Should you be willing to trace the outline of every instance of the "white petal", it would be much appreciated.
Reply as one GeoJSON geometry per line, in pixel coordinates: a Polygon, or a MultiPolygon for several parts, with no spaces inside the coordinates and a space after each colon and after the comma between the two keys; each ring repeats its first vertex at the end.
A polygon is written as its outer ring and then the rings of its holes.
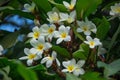
{"type": "Polygon", "coordinates": [[[64,6],[67,8],[69,8],[70,4],[68,2],[64,1],[63,2],[64,6]]]}
{"type": "Polygon", "coordinates": [[[81,67],[85,64],[85,60],[79,60],[77,63],[78,66],[81,67]]]}
{"type": "Polygon", "coordinates": [[[56,44],[60,44],[63,40],[63,38],[59,38],[58,40],[57,38],[56,44]]]}
{"type": "Polygon", "coordinates": [[[94,40],[97,46],[98,45],[102,45],[102,44],[98,38],[95,38],[94,40]]]}
{"type": "Polygon", "coordinates": [[[52,46],[50,43],[46,42],[45,45],[45,50],[51,48],[52,46]]]}
{"type": "Polygon", "coordinates": [[[26,48],[25,47],[24,52],[27,56],[28,54],[29,56],[30,52],[29,50],[31,49],[26,48]]]}
{"type": "Polygon", "coordinates": [[[24,4],[24,7],[27,11],[31,6],[29,4],[24,4]]]}
{"type": "Polygon", "coordinates": [[[58,59],[56,57],[56,62],[59,67],[60,65],[60,63],[58,59]]]}
{"type": "Polygon", "coordinates": [[[64,21],[68,19],[68,14],[66,13],[60,13],[60,16],[61,20],[59,21],[64,21]]]}
{"type": "Polygon", "coordinates": [[[33,61],[34,60],[27,60],[27,65],[30,66],[32,65],[33,61]]]}
{"type": "Polygon", "coordinates": [[[84,34],[88,36],[92,33],[89,31],[84,31],[84,34]]]}
{"type": "Polygon", "coordinates": [[[49,68],[52,64],[53,61],[52,60],[48,60],[46,63],[46,67],[49,68]]]}
{"type": "Polygon", "coordinates": [[[63,69],[62,72],[68,72],[68,69],[63,69]]]}
{"type": "Polygon", "coordinates": [[[80,68],[80,72],[79,72],[82,76],[85,72],[84,69],[80,68]]]}
{"type": "Polygon", "coordinates": [[[39,51],[35,48],[31,48],[30,51],[30,53],[34,53],[34,54],[38,52],[39,51]]]}
{"type": "Polygon", "coordinates": [[[76,60],[75,59],[71,59],[70,62],[71,65],[75,65],[76,64],[76,60]]]}
{"type": "Polygon", "coordinates": [[[85,38],[89,41],[93,41],[93,39],[89,36],[88,36],[85,38]]]}
{"type": "Polygon", "coordinates": [[[35,60],[40,60],[38,59],[42,58],[42,54],[41,56],[37,55],[36,56],[34,59],[35,60]]]}
{"type": "Polygon", "coordinates": [[[57,54],[56,53],[54,50],[52,53],[52,58],[56,59],[57,54]]]}
{"type": "Polygon", "coordinates": [[[63,25],[62,24],[59,28],[60,33],[61,32],[64,32],[65,30],[65,26],[63,25]]]}
{"type": "Polygon", "coordinates": [[[96,29],[92,29],[90,30],[94,33],[96,33],[97,29],[95,28],[96,29]]]}
{"type": "Polygon", "coordinates": [[[66,41],[71,41],[71,37],[69,36],[68,36],[63,40],[66,41]]]}
{"type": "Polygon", "coordinates": [[[28,56],[25,56],[18,59],[23,60],[29,59],[28,58],[28,56]]]}
{"type": "Polygon", "coordinates": [[[70,29],[70,27],[68,25],[66,28],[66,32],[69,33],[70,29]]]}
{"type": "Polygon", "coordinates": [[[75,19],[76,13],[75,9],[74,12],[73,10],[70,14],[70,18],[71,16],[74,20],[75,19]]]}
{"type": "Polygon", "coordinates": [[[41,64],[42,64],[49,60],[49,57],[46,57],[41,60],[41,64]]]}
{"type": "Polygon", "coordinates": [[[38,32],[39,30],[38,26],[36,26],[32,29],[33,31],[34,32],[38,32]]]}
{"type": "Polygon", "coordinates": [[[38,39],[39,42],[44,43],[45,43],[45,39],[44,36],[40,36],[38,39]]]}
{"type": "Polygon", "coordinates": [[[73,73],[75,76],[79,76],[80,74],[80,69],[75,69],[73,72],[73,73]]]}
{"type": "Polygon", "coordinates": [[[70,65],[70,61],[64,61],[63,60],[62,65],[67,68],[68,65],[70,65]]]}
{"type": "Polygon", "coordinates": [[[32,39],[30,42],[30,44],[34,47],[36,47],[38,43],[39,42],[35,39],[32,39]]]}
{"type": "Polygon", "coordinates": [[[89,42],[88,41],[84,41],[84,43],[89,44],[89,42]]]}
{"type": "Polygon", "coordinates": [[[30,37],[33,37],[33,32],[31,32],[26,36],[30,37]]]}
{"type": "Polygon", "coordinates": [[[1,44],[0,47],[0,51],[3,51],[3,48],[1,44]]]}
{"type": "Polygon", "coordinates": [[[71,0],[71,4],[75,6],[76,2],[76,0],[71,0]]]}
{"type": "Polygon", "coordinates": [[[77,28],[77,32],[82,32],[84,31],[80,28],[77,28]]]}
{"type": "Polygon", "coordinates": [[[54,37],[56,38],[60,37],[60,33],[57,31],[54,32],[54,37]]]}

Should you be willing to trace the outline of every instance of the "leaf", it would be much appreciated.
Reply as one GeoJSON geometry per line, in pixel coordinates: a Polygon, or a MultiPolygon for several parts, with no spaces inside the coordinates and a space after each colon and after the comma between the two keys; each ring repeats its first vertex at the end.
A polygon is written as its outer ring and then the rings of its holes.
{"type": "Polygon", "coordinates": [[[103,17],[102,21],[101,19],[101,24],[98,26],[96,35],[98,39],[99,38],[101,40],[103,40],[106,36],[110,28],[110,24],[109,23],[105,17],[103,17]]]}
{"type": "Polygon", "coordinates": [[[66,73],[66,80],[81,80],[81,79],[74,75],[70,73],[66,73]]]}
{"type": "Polygon", "coordinates": [[[70,54],[69,53],[66,49],[59,46],[52,45],[52,50],[56,51],[57,53],[64,57],[70,58],[70,54]]]}
{"type": "Polygon", "coordinates": [[[95,11],[96,11],[96,10],[98,6],[98,5],[102,3],[102,0],[77,0],[76,9],[78,17],[79,18],[84,18],[88,16],[95,11]]]}
{"type": "Polygon", "coordinates": [[[5,7],[0,7],[0,11],[7,9],[14,10],[14,8],[10,6],[3,6],[5,7]]]}
{"type": "Polygon", "coordinates": [[[10,67],[9,66],[5,66],[7,67],[2,68],[8,75],[10,71],[10,67]]]}
{"type": "Polygon", "coordinates": [[[100,73],[96,72],[88,71],[83,75],[81,76],[82,80],[107,80],[104,78],[100,77],[100,73]]]}
{"type": "Polygon", "coordinates": [[[66,12],[67,10],[63,4],[59,4],[57,3],[53,0],[48,0],[51,4],[55,5],[55,7],[59,9],[61,11],[66,12]]]}
{"type": "Polygon", "coordinates": [[[11,33],[7,35],[1,40],[0,44],[5,48],[9,48],[13,46],[16,42],[17,38],[19,34],[19,32],[15,32],[11,33]]]}
{"type": "Polygon", "coordinates": [[[35,66],[29,67],[27,68],[35,71],[46,71],[47,69],[42,65],[40,64],[35,66]]]}
{"type": "Polygon", "coordinates": [[[119,65],[120,59],[119,59],[117,60],[116,60],[109,64],[107,64],[103,62],[99,62],[97,63],[98,67],[104,67],[104,76],[107,78],[109,78],[109,76],[113,75],[119,71],[120,71],[120,63],[119,65]]]}
{"type": "Polygon", "coordinates": [[[49,0],[33,0],[37,6],[39,10],[43,9],[46,13],[47,12],[51,10],[52,10],[52,8],[48,1],[49,0]]]}
{"type": "Polygon", "coordinates": [[[89,46],[86,44],[82,43],[80,46],[80,49],[74,52],[73,55],[74,58],[78,58],[86,60],[88,56],[89,52],[89,46]]]}

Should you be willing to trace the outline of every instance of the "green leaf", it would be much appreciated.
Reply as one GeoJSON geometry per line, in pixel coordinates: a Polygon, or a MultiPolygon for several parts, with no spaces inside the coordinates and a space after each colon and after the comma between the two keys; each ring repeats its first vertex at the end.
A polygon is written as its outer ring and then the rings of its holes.
{"type": "Polygon", "coordinates": [[[82,43],[80,46],[80,49],[74,52],[73,55],[74,58],[78,58],[86,60],[88,56],[89,52],[89,46],[86,44],[82,43]]]}
{"type": "Polygon", "coordinates": [[[59,46],[57,46],[53,45],[52,48],[52,50],[56,51],[57,53],[64,57],[70,58],[70,54],[66,49],[59,46]]]}
{"type": "Polygon", "coordinates": [[[96,72],[88,71],[83,75],[81,76],[82,80],[107,80],[104,78],[100,77],[100,73],[96,72]]]}
{"type": "Polygon", "coordinates": [[[81,79],[74,75],[70,73],[66,73],[66,80],[81,80],[81,79]]]}
{"type": "Polygon", "coordinates": [[[14,8],[10,6],[3,6],[5,7],[0,7],[0,11],[7,9],[14,10],[14,8]]]}
{"type": "Polygon", "coordinates": [[[66,12],[67,10],[63,4],[60,4],[53,1],[55,0],[48,0],[48,1],[61,11],[66,12]]]}
{"type": "Polygon", "coordinates": [[[96,35],[98,39],[99,38],[101,40],[103,40],[106,36],[110,28],[110,24],[109,23],[105,17],[103,17],[102,21],[101,19],[101,24],[98,26],[96,35]]]}
{"type": "Polygon", "coordinates": [[[19,34],[19,32],[15,32],[11,33],[7,35],[1,40],[0,44],[5,48],[9,48],[13,46],[16,42],[17,38],[19,34]]]}
{"type": "Polygon", "coordinates": [[[27,68],[35,71],[46,71],[47,69],[42,65],[40,64],[35,66],[29,67],[27,68]]]}
{"type": "Polygon", "coordinates": [[[77,0],[76,9],[78,17],[79,18],[84,18],[88,16],[95,11],[96,11],[96,10],[98,6],[98,5],[102,3],[102,0],[77,0]]]}
{"type": "Polygon", "coordinates": [[[43,9],[46,13],[47,12],[51,10],[52,10],[52,8],[48,1],[49,0],[33,0],[37,6],[39,10],[43,9]]]}

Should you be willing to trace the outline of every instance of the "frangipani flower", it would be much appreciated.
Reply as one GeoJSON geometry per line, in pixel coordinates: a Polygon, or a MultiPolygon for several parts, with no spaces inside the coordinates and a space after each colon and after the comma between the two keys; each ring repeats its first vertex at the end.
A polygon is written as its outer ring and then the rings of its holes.
{"type": "Polygon", "coordinates": [[[0,47],[0,55],[2,55],[3,48],[1,44],[0,47]]]}
{"type": "Polygon", "coordinates": [[[58,38],[56,42],[56,44],[59,44],[63,41],[70,41],[71,39],[70,34],[69,36],[70,27],[69,26],[65,27],[66,26],[62,25],[59,27],[59,31],[55,31],[55,37],[58,38]]]}
{"type": "Polygon", "coordinates": [[[40,36],[38,39],[38,40],[33,39],[33,40],[30,41],[31,45],[33,46],[32,51],[37,53],[37,54],[41,56],[44,50],[46,50],[52,47],[52,46],[49,42],[45,42],[44,36],[40,36]]]}
{"type": "Polygon", "coordinates": [[[77,28],[77,32],[84,32],[84,34],[88,36],[89,35],[90,35],[92,30],[93,33],[96,33],[97,30],[95,24],[90,21],[88,21],[87,17],[84,23],[84,21],[77,21],[79,28],[77,28]]]}
{"type": "Polygon", "coordinates": [[[49,68],[52,64],[54,60],[55,60],[58,66],[60,66],[60,62],[59,61],[56,57],[57,57],[57,53],[54,51],[53,51],[51,56],[44,57],[41,61],[41,65],[42,64],[46,62],[46,67],[49,68]]]}
{"type": "Polygon", "coordinates": [[[85,64],[85,61],[83,60],[79,60],[77,63],[77,65],[75,59],[72,59],[68,61],[65,61],[62,63],[63,65],[66,69],[63,69],[62,72],[69,72],[69,73],[73,72],[74,75],[79,76],[80,74],[84,74],[86,72],[82,69],[84,68],[80,68],[85,64]]]}
{"type": "Polygon", "coordinates": [[[91,47],[89,48],[94,48],[96,46],[102,45],[102,44],[98,38],[94,38],[93,40],[90,36],[88,36],[86,37],[87,41],[83,41],[91,47]]]}
{"type": "Polygon", "coordinates": [[[116,3],[113,7],[112,5],[111,8],[110,15],[120,15],[120,3],[116,3]]]}
{"type": "Polygon", "coordinates": [[[66,22],[71,23],[75,21],[76,13],[76,11],[72,11],[69,16],[67,13],[60,13],[61,21],[68,21],[66,22]]]}
{"type": "Polygon", "coordinates": [[[24,53],[28,56],[25,56],[18,59],[22,60],[26,60],[27,58],[27,65],[30,66],[31,66],[34,60],[40,60],[38,59],[42,58],[42,56],[38,56],[33,50],[32,52],[32,49],[25,48],[24,51],[24,53]]]}
{"type": "Polygon", "coordinates": [[[59,10],[57,8],[53,8],[53,10],[48,12],[47,14],[49,18],[46,19],[51,23],[60,23],[61,22],[60,19],[59,10]]]}
{"type": "Polygon", "coordinates": [[[31,6],[30,4],[24,4],[24,6],[25,10],[23,11],[30,12],[34,12],[35,7],[35,3],[32,2],[31,6]]]}
{"type": "Polygon", "coordinates": [[[51,41],[54,35],[55,29],[56,31],[56,26],[54,24],[46,25],[48,24],[43,24],[41,27],[42,30],[44,35],[47,36],[47,40],[49,40],[50,39],[51,41]]]}
{"type": "Polygon", "coordinates": [[[72,10],[73,10],[75,5],[76,5],[76,0],[71,0],[70,5],[68,2],[64,1],[63,2],[64,5],[67,9],[72,10]]]}
{"type": "Polygon", "coordinates": [[[30,32],[28,35],[28,37],[32,37],[34,39],[38,39],[42,32],[41,29],[36,26],[31,30],[34,32],[30,32]]]}
{"type": "Polygon", "coordinates": [[[101,44],[98,48],[98,53],[97,54],[98,56],[106,53],[108,51],[104,48],[103,47],[101,44]]]}

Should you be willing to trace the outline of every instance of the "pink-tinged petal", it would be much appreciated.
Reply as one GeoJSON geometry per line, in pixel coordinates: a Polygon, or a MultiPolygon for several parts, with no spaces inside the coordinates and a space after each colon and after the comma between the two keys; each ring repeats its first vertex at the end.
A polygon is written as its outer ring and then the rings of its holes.
{"type": "Polygon", "coordinates": [[[18,59],[23,60],[29,59],[28,58],[28,56],[25,56],[18,59]]]}
{"type": "Polygon", "coordinates": [[[85,64],[85,60],[79,60],[77,63],[78,66],[81,67],[85,64]]]}
{"type": "Polygon", "coordinates": [[[53,60],[48,60],[46,63],[46,67],[49,68],[52,64],[53,60]]]}
{"type": "Polygon", "coordinates": [[[56,44],[60,44],[63,40],[63,38],[59,38],[58,40],[57,38],[56,44]]]}
{"type": "Polygon", "coordinates": [[[29,59],[31,60],[27,60],[27,65],[30,66],[32,65],[33,61],[33,59],[29,59]]]}
{"type": "Polygon", "coordinates": [[[64,1],[63,2],[64,6],[67,8],[69,8],[70,4],[68,2],[64,1]]]}
{"type": "Polygon", "coordinates": [[[26,48],[25,47],[24,52],[27,56],[28,55],[30,54],[30,49],[26,48]]]}
{"type": "Polygon", "coordinates": [[[62,72],[68,72],[68,70],[67,69],[63,69],[62,72]]]}
{"type": "Polygon", "coordinates": [[[46,57],[41,60],[41,64],[42,64],[48,61],[49,59],[49,57],[46,57]]]}
{"type": "Polygon", "coordinates": [[[71,37],[69,36],[68,36],[63,40],[66,41],[71,41],[71,37]]]}

